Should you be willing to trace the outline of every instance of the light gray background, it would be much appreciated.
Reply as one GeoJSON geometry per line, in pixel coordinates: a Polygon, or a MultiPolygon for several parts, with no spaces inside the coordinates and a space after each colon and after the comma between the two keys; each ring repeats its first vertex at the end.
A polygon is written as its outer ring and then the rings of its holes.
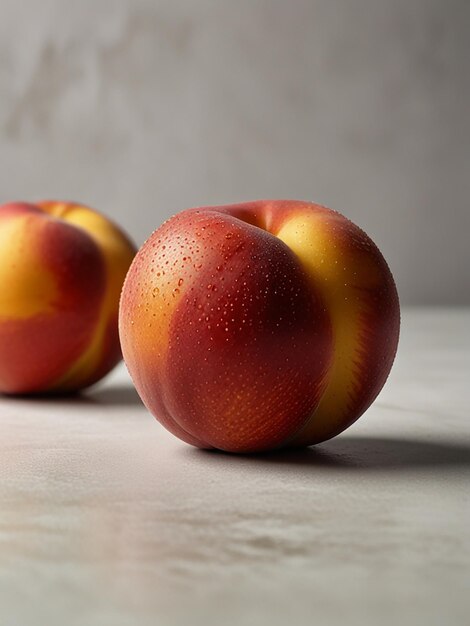
{"type": "Polygon", "coordinates": [[[96,206],[122,223],[140,244],[167,216],[189,206],[272,197],[308,199],[339,209],[365,229],[375,239],[393,268],[403,303],[469,303],[470,167],[469,97],[470,75],[470,3],[466,0],[230,0],[124,0],[120,1],[0,0],[0,201],[53,197],[78,200],[96,206]]]}

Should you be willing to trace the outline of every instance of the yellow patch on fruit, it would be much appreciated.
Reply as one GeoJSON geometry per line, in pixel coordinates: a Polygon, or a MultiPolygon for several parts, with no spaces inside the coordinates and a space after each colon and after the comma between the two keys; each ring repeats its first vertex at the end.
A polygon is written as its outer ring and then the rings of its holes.
{"type": "Polygon", "coordinates": [[[130,345],[137,343],[144,360],[154,363],[156,367],[165,367],[168,352],[171,348],[171,329],[174,313],[181,299],[187,296],[188,279],[184,268],[178,273],[180,277],[175,280],[174,273],[171,268],[176,264],[180,265],[183,252],[175,250],[166,250],[164,259],[160,257],[162,250],[155,247],[156,254],[148,243],[148,255],[155,255],[151,273],[144,267],[133,280],[136,289],[135,300],[137,307],[133,307],[133,318],[125,331],[134,334],[134,322],[138,330],[130,345]]]}
{"type": "Polygon", "coordinates": [[[17,319],[26,319],[39,314],[50,313],[54,312],[54,303],[58,296],[57,284],[52,273],[41,265],[41,260],[35,252],[34,241],[31,237],[31,231],[28,232],[28,222],[36,216],[22,215],[8,221],[2,221],[0,232],[0,249],[2,253],[2,258],[0,264],[0,316],[4,318],[17,319]]]}
{"type": "Polygon", "coordinates": [[[368,309],[366,298],[362,296],[363,289],[371,288],[380,282],[380,274],[374,264],[369,262],[367,250],[346,250],[341,244],[341,230],[345,227],[335,215],[326,217],[323,213],[294,216],[276,234],[297,256],[307,271],[321,295],[331,320],[333,333],[333,360],[328,373],[326,389],[317,408],[291,443],[302,445],[309,445],[333,436],[342,426],[351,401],[354,397],[359,375],[357,365],[361,358],[361,317],[368,309]]]}

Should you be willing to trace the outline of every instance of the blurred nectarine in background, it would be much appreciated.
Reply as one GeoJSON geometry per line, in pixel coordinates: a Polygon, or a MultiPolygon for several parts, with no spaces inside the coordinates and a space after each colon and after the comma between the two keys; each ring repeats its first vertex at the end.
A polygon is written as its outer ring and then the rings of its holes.
{"type": "Polygon", "coordinates": [[[133,244],[120,229],[103,216],[85,206],[62,202],[41,202],[36,204],[12,203],[0,206],[0,391],[7,393],[33,393],[74,391],[93,384],[111,370],[121,357],[118,333],[118,311],[120,291],[127,271],[135,252],[133,244]]]}

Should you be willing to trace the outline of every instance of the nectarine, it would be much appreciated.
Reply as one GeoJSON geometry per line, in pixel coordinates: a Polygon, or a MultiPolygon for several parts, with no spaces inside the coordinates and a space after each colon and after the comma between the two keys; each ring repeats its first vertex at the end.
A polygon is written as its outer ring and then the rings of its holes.
{"type": "Polygon", "coordinates": [[[92,384],[105,375],[121,358],[117,321],[120,291],[127,271],[135,253],[134,246],[123,232],[106,218],[87,207],[66,202],[40,202],[35,204],[13,203],[0,206],[0,391],[6,393],[33,393],[74,391],[92,384]]]}
{"type": "Polygon", "coordinates": [[[238,205],[190,209],[177,214],[156,230],[138,252],[125,279],[120,308],[120,334],[124,358],[136,387],[147,407],[168,430],[192,445],[235,452],[255,452],[287,446],[305,446],[325,440],[344,430],[370,406],[385,382],[396,353],[399,331],[399,304],[395,284],[385,260],[368,235],[340,214],[315,204],[295,201],[260,201],[238,205]]]}

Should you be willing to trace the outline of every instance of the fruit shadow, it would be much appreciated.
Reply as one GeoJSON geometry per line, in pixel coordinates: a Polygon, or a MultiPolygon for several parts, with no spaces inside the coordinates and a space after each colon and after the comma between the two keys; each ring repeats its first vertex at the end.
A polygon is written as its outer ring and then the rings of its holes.
{"type": "Polygon", "coordinates": [[[470,446],[457,443],[429,441],[419,439],[373,436],[352,436],[343,435],[322,444],[303,449],[291,449],[259,454],[246,454],[238,455],[209,450],[189,449],[188,451],[193,457],[210,461],[227,463],[227,460],[236,461],[240,459],[250,464],[284,466],[315,469],[321,467],[336,469],[371,471],[384,470],[403,471],[412,469],[451,468],[470,469],[470,446]]]}
{"type": "Polygon", "coordinates": [[[120,406],[144,406],[136,390],[131,383],[118,383],[102,387],[92,388],[81,393],[81,397],[87,402],[90,403],[120,406]]]}
{"type": "Polygon", "coordinates": [[[137,392],[131,383],[116,383],[103,386],[92,387],[82,391],[71,393],[59,393],[20,395],[9,394],[1,396],[7,401],[11,401],[32,403],[50,404],[56,406],[65,405],[90,405],[116,407],[144,406],[137,392]]]}

